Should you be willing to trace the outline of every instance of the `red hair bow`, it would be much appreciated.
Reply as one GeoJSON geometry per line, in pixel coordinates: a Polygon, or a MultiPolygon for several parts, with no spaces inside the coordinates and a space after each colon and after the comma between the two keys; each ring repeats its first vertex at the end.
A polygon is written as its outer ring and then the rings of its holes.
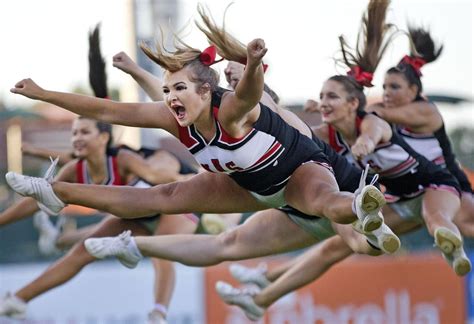
{"type": "Polygon", "coordinates": [[[203,51],[201,53],[199,58],[202,63],[207,66],[210,66],[223,60],[224,59],[217,60],[216,62],[216,53],[217,55],[216,47],[213,45],[211,45],[203,51]]]}
{"type": "Polygon", "coordinates": [[[361,70],[363,69],[359,66],[353,66],[346,74],[354,78],[361,86],[368,87],[372,87],[373,85],[371,82],[373,78],[373,73],[368,72],[361,70]]]}
{"type": "Polygon", "coordinates": [[[413,68],[415,72],[419,77],[422,76],[421,69],[422,66],[426,64],[426,61],[423,59],[419,57],[405,55],[402,59],[400,63],[404,63],[409,65],[413,68]]]}

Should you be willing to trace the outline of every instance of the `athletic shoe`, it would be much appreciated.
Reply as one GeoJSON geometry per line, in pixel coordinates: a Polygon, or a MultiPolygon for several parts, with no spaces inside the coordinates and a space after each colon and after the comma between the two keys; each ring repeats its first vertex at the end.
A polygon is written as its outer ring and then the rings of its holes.
{"type": "Polygon", "coordinates": [[[443,257],[447,262],[453,269],[458,276],[464,276],[468,274],[471,270],[472,266],[471,262],[465,253],[464,249],[462,247],[455,249],[452,254],[450,254],[442,253],[443,257]]]}
{"type": "Polygon", "coordinates": [[[456,234],[452,231],[445,227],[439,227],[434,231],[435,245],[440,248],[442,252],[448,255],[453,253],[454,250],[462,246],[462,238],[456,234]]]}
{"type": "Polygon", "coordinates": [[[51,215],[57,215],[66,205],[57,197],[52,189],[51,183],[54,175],[54,171],[58,162],[58,157],[55,161],[51,160],[51,165],[46,172],[44,178],[40,178],[21,175],[14,172],[8,172],[5,176],[7,182],[12,189],[21,195],[31,197],[37,200],[40,209],[51,215]]]}
{"type": "Polygon", "coordinates": [[[367,165],[361,176],[359,187],[354,194],[355,194],[354,202],[355,208],[354,208],[358,218],[362,223],[362,227],[365,232],[370,232],[380,228],[384,221],[381,213],[380,212],[382,208],[386,203],[385,198],[378,188],[373,185],[378,180],[378,175],[375,175],[369,185],[365,185],[369,166],[367,165]]]}
{"type": "Polygon", "coordinates": [[[234,263],[229,266],[229,270],[232,276],[241,283],[246,284],[253,284],[257,285],[261,289],[265,288],[270,285],[270,281],[266,277],[265,275],[267,271],[267,267],[265,263],[260,263],[257,267],[253,268],[248,267],[235,263],[234,263]]]}
{"type": "Polygon", "coordinates": [[[399,250],[401,246],[400,238],[395,234],[384,222],[381,227],[371,232],[364,232],[362,224],[360,221],[355,221],[352,225],[354,230],[366,236],[369,242],[373,245],[381,249],[384,253],[388,254],[392,254],[399,250]]]}
{"type": "Polygon", "coordinates": [[[93,238],[86,239],[84,243],[86,249],[93,257],[100,259],[111,256],[115,256],[126,268],[135,268],[139,262],[143,257],[137,248],[133,241],[130,229],[115,237],[93,238]]]}
{"type": "Polygon", "coordinates": [[[158,311],[152,310],[148,315],[148,317],[147,324],[167,324],[167,322],[163,315],[163,314],[158,311]]]}
{"type": "Polygon", "coordinates": [[[25,319],[26,315],[27,303],[22,300],[16,296],[8,292],[4,297],[0,298],[0,315],[9,317],[17,319],[25,319]]]}
{"type": "Polygon", "coordinates": [[[253,297],[256,293],[250,293],[252,292],[239,289],[233,287],[229,284],[222,281],[218,281],[215,287],[217,292],[221,298],[224,302],[230,305],[234,305],[240,307],[248,318],[253,321],[257,321],[265,314],[265,309],[255,304],[253,297]]]}
{"type": "Polygon", "coordinates": [[[203,214],[201,218],[201,223],[205,231],[210,234],[215,235],[216,235],[223,232],[228,229],[227,228],[227,224],[223,218],[223,217],[218,214],[203,214]]]}
{"type": "Polygon", "coordinates": [[[56,241],[60,233],[58,229],[53,224],[49,219],[49,215],[42,211],[37,211],[33,216],[33,223],[39,234],[38,246],[40,253],[47,256],[52,255],[59,253],[59,251],[56,247],[56,241]]]}

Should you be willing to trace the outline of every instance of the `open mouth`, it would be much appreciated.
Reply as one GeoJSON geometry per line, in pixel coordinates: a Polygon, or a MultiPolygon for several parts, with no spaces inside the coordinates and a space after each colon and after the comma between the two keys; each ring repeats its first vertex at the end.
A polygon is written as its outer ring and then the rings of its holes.
{"type": "Polygon", "coordinates": [[[182,120],[185,116],[186,115],[186,111],[184,107],[184,106],[177,105],[173,105],[171,108],[173,109],[176,115],[178,120],[182,120]]]}

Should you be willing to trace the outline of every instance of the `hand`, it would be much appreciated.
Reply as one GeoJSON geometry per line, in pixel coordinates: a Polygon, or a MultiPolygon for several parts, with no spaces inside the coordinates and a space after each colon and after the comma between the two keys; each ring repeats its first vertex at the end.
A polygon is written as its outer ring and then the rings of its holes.
{"type": "Polygon", "coordinates": [[[360,160],[374,151],[375,147],[375,144],[372,139],[368,138],[369,137],[360,136],[356,141],[354,145],[351,147],[351,151],[355,159],[360,160]]]}
{"type": "Polygon", "coordinates": [[[310,99],[308,99],[305,103],[303,107],[303,111],[308,113],[312,113],[319,112],[319,104],[317,101],[310,99]]]}
{"type": "Polygon", "coordinates": [[[121,70],[126,73],[130,74],[137,66],[137,64],[124,52],[120,52],[113,56],[113,66],[121,70]]]}
{"type": "Polygon", "coordinates": [[[10,88],[10,92],[17,94],[20,94],[26,97],[33,99],[42,100],[40,99],[44,97],[45,90],[37,85],[34,81],[29,78],[28,79],[24,79],[15,84],[14,88],[10,88]]]}
{"type": "Polygon", "coordinates": [[[254,40],[250,42],[247,46],[247,66],[249,66],[261,64],[262,59],[265,55],[267,51],[267,48],[265,47],[265,43],[263,39],[254,39],[254,40]]]}
{"type": "Polygon", "coordinates": [[[24,154],[29,155],[34,155],[35,151],[35,146],[29,143],[23,141],[21,149],[24,154]]]}
{"type": "Polygon", "coordinates": [[[228,65],[227,66],[224,71],[226,78],[227,81],[231,88],[235,90],[236,87],[238,83],[242,78],[244,72],[245,66],[242,64],[237,62],[229,61],[228,65]]]}

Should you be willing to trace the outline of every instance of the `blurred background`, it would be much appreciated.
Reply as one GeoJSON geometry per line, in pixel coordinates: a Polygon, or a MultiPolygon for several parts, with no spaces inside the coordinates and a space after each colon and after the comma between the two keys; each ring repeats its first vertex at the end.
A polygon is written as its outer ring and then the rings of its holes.
{"type": "MultiPolygon", "coordinates": [[[[29,76],[46,89],[92,94],[88,81],[88,32],[100,21],[102,52],[106,60],[109,85],[113,98],[121,101],[149,100],[130,77],[111,66],[113,54],[124,50],[143,67],[161,77],[160,69],[144,56],[136,46],[141,41],[152,43],[160,36],[158,25],[167,33],[180,31],[185,41],[197,48],[207,48],[206,42],[194,26],[197,0],[94,0],[71,1],[49,0],[0,1],[0,38],[3,43],[0,70],[0,212],[18,198],[5,184],[4,175],[9,169],[33,175],[41,175],[49,164],[37,158],[22,156],[22,142],[49,149],[66,150],[70,148],[70,128],[74,115],[51,105],[11,94],[8,90],[18,81],[29,76]]],[[[343,263],[317,283],[276,303],[266,321],[274,323],[378,323],[386,323],[464,323],[471,317],[470,277],[465,280],[456,278],[438,255],[433,253],[431,239],[424,229],[403,237],[403,251],[399,256],[374,259],[358,257],[343,263]],[[364,278],[383,277],[372,293],[363,286],[364,278]]],[[[318,99],[320,86],[331,75],[343,72],[333,63],[338,47],[337,35],[344,34],[350,42],[356,38],[361,16],[368,2],[361,0],[308,1],[296,0],[291,2],[238,0],[227,11],[226,28],[245,44],[257,37],[263,38],[269,50],[265,58],[269,66],[265,82],[280,95],[282,103],[311,124],[319,123],[319,115],[302,112],[302,106],[307,98],[318,99]]],[[[473,30],[473,6],[471,0],[395,0],[391,5],[387,19],[405,30],[408,22],[429,27],[436,40],[444,44],[443,54],[437,61],[423,68],[424,93],[441,109],[457,157],[474,183],[473,30]]],[[[29,306],[30,323],[144,323],[147,310],[151,307],[152,269],[146,261],[133,271],[122,269],[115,260],[92,265],[71,282],[36,299],[29,306]]],[[[227,307],[214,295],[213,285],[216,280],[229,277],[225,265],[208,269],[197,269],[179,266],[176,293],[171,303],[169,323],[240,323],[246,320],[240,310],[227,307]]],[[[0,295],[23,285],[46,268],[57,256],[43,257],[37,251],[37,234],[30,219],[0,228],[0,295]]],[[[185,159],[191,159],[176,141],[161,131],[115,127],[115,142],[137,148],[142,146],[167,148],[185,159]]],[[[368,95],[372,101],[381,100],[383,73],[409,51],[406,36],[398,36],[382,60],[368,95]]],[[[217,22],[221,23],[228,1],[207,0],[207,4],[217,22]]],[[[97,220],[93,217],[79,217],[79,227],[97,220]]],[[[472,251],[473,240],[467,239],[467,250],[472,251]]],[[[225,62],[215,66],[223,73],[225,62]]],[[[70,212],[81,214],[81,210],[75,209],[70,212]]],[[[2,324],[11,321],[0,318],[2,324]]],[[[226,86],[223,74],[221,85],[226,86]]]]}

